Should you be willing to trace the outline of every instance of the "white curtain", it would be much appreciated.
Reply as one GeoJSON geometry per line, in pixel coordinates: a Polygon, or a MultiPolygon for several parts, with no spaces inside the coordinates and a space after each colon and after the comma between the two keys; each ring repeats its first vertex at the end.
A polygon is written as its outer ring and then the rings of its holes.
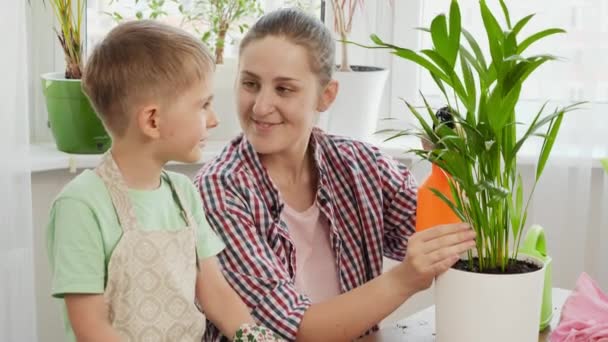
{"type": "Polygon", "coordinates": [[[28,67],[29,59],[27,51],[28,42],[26,28],[28,5],[27,1],[3,1],[0,13],[0,32],[3,32],[3,48],[0,57],[0,92],[2,100],[0,102],[0,158],[0,341],[36,341],[36,315],[34,285],[31,185],[29,165],[28,88],[28,67]]]}

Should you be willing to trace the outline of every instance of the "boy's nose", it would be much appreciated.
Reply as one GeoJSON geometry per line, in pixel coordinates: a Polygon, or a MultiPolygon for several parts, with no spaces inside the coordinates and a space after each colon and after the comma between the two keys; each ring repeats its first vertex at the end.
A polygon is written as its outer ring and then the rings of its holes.
{"type": "Polygon", "coordinates": [[[217,116],[215,112],[216,111],[211,111],[210,115],[207,116],[206,125],[207,128],[209,129],[217,127],[219,123],[217,116]]]}

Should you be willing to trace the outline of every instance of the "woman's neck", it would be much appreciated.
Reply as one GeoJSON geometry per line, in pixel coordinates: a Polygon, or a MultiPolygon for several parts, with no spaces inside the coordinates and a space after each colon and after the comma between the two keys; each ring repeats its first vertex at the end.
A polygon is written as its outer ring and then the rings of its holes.
{"type": "Polygon", "coordinates": [[[314,159],[310,151],[310,145],[307,143],[300,146],[295,145],[291,148],[280,153],[264,155],[260,156],[261,162],[268,171],[274,182],[280,185],[285,186],[295,185],[304,183],[308,183],[312,179],[316,169],[314,159]]]}

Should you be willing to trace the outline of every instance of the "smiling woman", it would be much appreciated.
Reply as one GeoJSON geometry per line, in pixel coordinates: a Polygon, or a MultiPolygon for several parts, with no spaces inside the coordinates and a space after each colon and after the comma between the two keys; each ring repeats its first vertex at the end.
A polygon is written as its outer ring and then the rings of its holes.
{"type": "MultiPolygon", "coordinates": [[[[229,281],[252,311],[252,315],[287,340],[319,341],[352,340],[372,329],[384,318],[415,293],[430,286],[435,275],[441,273],[455,262],[458,254],[472,247],[474,235],[467,225],[449,225],[413,235],[416,184],[409,170],[376,148],[361,142],[327,134],[314,127],[316,116],[330,107],[338,92],[338,82],[333,80],[335,45],[330,32],[321,22],[297,10],[289,9],[268,13],[254,25],[241,42],[237,86],[237,107],[243,134],[232,141],[219,157],[203,167],[196,179],[210,224],[227,243],[227,249],[219,258],[229,281]],[[390,271],[382,274],[383,256],[402,261],[390,271]]],[[[214,340],[219,338],[217,328],[209,327],[207,338],[214,340]]]]}

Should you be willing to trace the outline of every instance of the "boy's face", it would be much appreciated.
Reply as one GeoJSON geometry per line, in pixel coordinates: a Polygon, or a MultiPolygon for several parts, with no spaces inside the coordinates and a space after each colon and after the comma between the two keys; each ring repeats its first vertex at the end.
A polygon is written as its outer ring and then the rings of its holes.
{"type": "Polygon", "coordinates": [[[199,81],[167,105],[162,108],[159,114],[160,123],[159,128],[159,138],[157,142],[160,157],[168,161],[172,160],[187,163],[197,162],[201,157],[201,149],[204,145],[208,137],[208,130],[217,126],[218,122],[212,106],[213,73],[209,72],[205,80],[199,81]]]}

